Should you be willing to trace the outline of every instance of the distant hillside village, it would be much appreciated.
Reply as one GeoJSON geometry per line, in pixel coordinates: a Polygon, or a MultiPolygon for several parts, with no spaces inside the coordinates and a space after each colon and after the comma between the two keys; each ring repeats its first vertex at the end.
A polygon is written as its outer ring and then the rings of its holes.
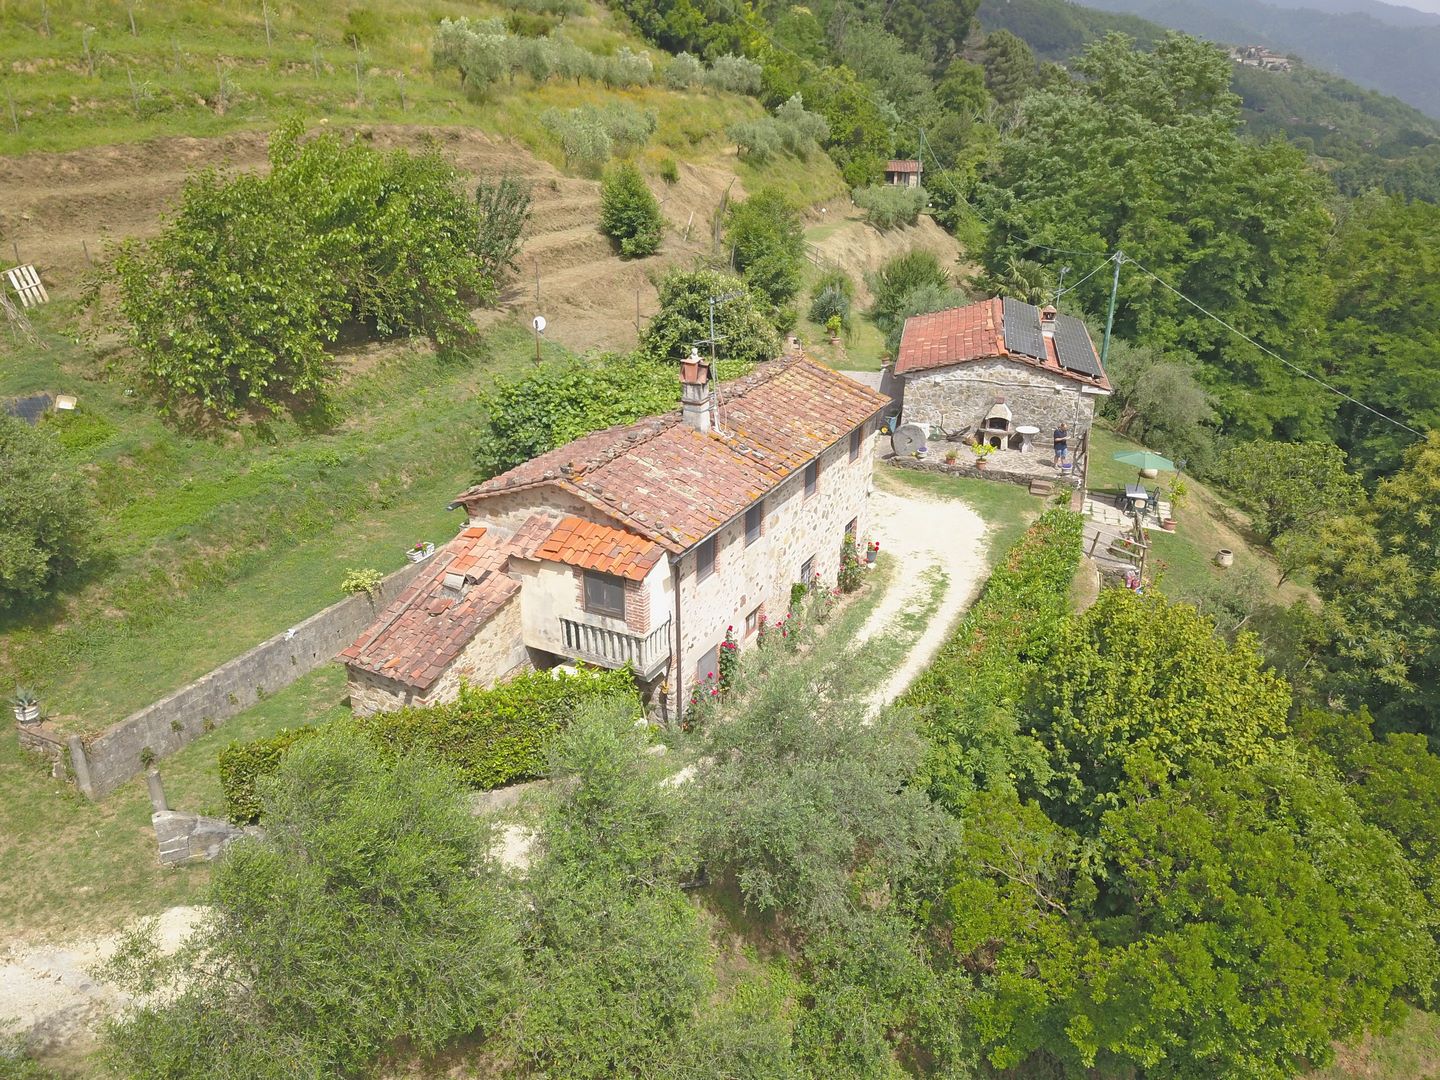
{"type": "Polygon", "coordinates": [[[1242,45],[1231,48],[1229,54],[1232,61],[1243,66],[1260,68],[1264,70],[1287,73],[1292,70],[1293,62],[1290,58],[1260,45],[1242,45]]]}

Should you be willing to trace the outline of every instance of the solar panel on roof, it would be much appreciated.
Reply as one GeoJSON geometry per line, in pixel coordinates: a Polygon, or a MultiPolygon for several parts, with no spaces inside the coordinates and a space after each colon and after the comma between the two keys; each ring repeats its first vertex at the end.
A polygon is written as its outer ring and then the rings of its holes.
{"type": "Polygon", "coordinates": [[[1035,306],[1007,297],[1002,303],[1003,331],[1007,351],[1038,359],[1044,359],[1046,355],[1043,338],[1041,333],[1039,311],[1035,306]]]}
{"type": "Polygon", "coordinates": [[[1096,358],[1092,344],[1082,321],[1072,316],[1058,315],[1055,338],[1055,344],[1060,366],[1066,369],[1097,378],[1102,374],[1096,358]]]}

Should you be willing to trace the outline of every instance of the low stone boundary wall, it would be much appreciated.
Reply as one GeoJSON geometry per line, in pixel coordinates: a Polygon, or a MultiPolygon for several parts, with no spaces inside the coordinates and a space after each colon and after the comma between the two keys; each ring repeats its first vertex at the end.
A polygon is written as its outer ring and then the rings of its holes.
{"type": "Polygon", "coordinates": [[[195,738],[328,661],[349,645],[429,562],[409,565],[383,579],[373,599],[363,593],[351,596],[304,620],[91,738],[68,737],[70,764],[77,788],[90,800],[98,802],[141,771],[152,753],[155,761],[177,752],[195,738]]]}

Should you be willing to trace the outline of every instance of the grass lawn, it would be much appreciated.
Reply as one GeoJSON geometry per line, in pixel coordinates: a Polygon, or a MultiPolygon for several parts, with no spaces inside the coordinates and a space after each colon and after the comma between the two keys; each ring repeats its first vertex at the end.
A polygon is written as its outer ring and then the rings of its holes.
{"type": "Polygon", "coordinates": [[[0,396],[40,389],[77,392],[81,410],[54,422],[75,466],[92,477],[99,504],[93,536],[97,556],[87,579],[72,583],[60,600],[38,611],[0,617],[0,678],[37,685],[45,708],[71,730],[98,730],[341,597],[338,584],[350,566],[395,570],[416,538],[443,542],[460,526],[459,516],[442,509],[472,478],[470,459],[483,415],[474,391],[532,363],[531,337],[516,326],[501,323],[464,355],[440,356],[424,345],[403,343],[362,359],[370,366],[334,394],[328,414],[269,422],[218,434],[188,433],[166,422],[99,358],[86,353],[62,337],[64,311],[54,304],[42,322],[50,348],[17,356],[0,377],[0,396]]]}
{"type": "Polygon", "coordinates": [[[1335,1064],[1308,1074],[1308,1080],[1440,1080],[1440,1014],[1412,1008],[1407,1011],[1397,1030],[1388,1034],[1368,1037],[1354,1047],[1339,1049],[1335,1064]]]}
{"type": "MultiPolygon", "coordinates": [[[[23,753],[9,734],[0,740],[0,939],[47,932],[90,935],[116,929],[134,918],[195,901],[209,878],[206,865],[163,869],[158,863],[144,778],[136,776],[100,805],[86,802],[69,784],[51,779],[39,759],[23,753]]],[[[299,722],[297,717],[323,721],[349,711],[339,704],[345,693],[344,670],[338,665],[326,665],[205,735],[160,764],[169,804],[175,808],[224,816],[215,755],[232,741],[256,738],[299,722]]]]}
{"type": "MultiPolygon", "coordinates": [[[[1236,578],[1253,569],[1265,584],[1274,587],[1280,575],[1271,557],[1248,532],[1248,522],[1223,494],[1188,475],[1183,478],[1188,491],[1183,505],[1175,509],[1176,533],[1152,532],[1152,551],[1158,584],[1169,594],[1178,598],[1194,596],[1229,577],[1236,578]],[[1234,551],[1234,564],[1228,571],[1215,565],[1213,556],[1223,547],[1234,551]]],[[[1141,448],[1139,444],[1098,426],[1091,429],[1087,482],[1091,492],[1118,494],[1138,477],[1134,467],[1113,460],[1114,453],[1141,448]]],[[[1309,594],[1305,587],[1289,581],[1275,590],[1276,601],[1287,605],[1309,594]]],[[[1145,481],[1150,486],[1168,489],[1174,474],[1163,471],[1157,481],[1145,481]]]]}

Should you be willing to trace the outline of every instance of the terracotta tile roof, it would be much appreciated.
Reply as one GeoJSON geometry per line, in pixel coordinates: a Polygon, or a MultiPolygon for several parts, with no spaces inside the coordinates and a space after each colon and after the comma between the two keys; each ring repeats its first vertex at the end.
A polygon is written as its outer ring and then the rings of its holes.
{"type": "Polygon", "coordinates": [[[918,160],[908,159],[893,159],[888,161],[885,168],[885,172],[902,173],[922,173],[922,166],[918,160]]]}
{"type": "Polygon", "coordinates": [[[568,516],[560,522],[535,552],[533,558],[561,563],[635,580],[642,580],[664,554],[664,550],[657,544],[627,531],[591,522],[576,516],[568,516]]]}
{"type": "Polygon", "coordinates": [[[429,690],[485,623],[519,590],[519,583],[507,575],[509,555],[528,551],[554,527],[554,517],[535,514],[508,540],[499,538],[479,527],[467,527],[426,561],[425,566],[371,626],[339,656],[349,665],[395,680],[422,692],[429,690]],[[459,596],[445,586],[447,575],[464,574],[467,582],[459,596]]]}
{"type": "Polygon", "coordinates": [[[466,491],[458,499],[473,515],[488,496],[546,486],[563,490],[587,502],[608,520],[675,553],[687,550],[777,486],[782,480],[891,404],[888,398],[819,363],[800,357],[767,363],[745,378],[720,387],[719,429],[704,435],[683,423],[678,411],[588,435],[540,456],[466,491]]]}
{"type": "Polygon", "coordinates": [[[1105,375],[1094,378],[1059,366],[1053,338],[1044,338],[1047,356],[1042,360],[1008,350],[1006,346],[1002,298],[996,297],[965,306],[912,317],[906,320],[894,369],[897,376],[991,358],[1004,358],[1027,364],[1080,383],[1108,390],[1110,386],[1105,375]]]}

